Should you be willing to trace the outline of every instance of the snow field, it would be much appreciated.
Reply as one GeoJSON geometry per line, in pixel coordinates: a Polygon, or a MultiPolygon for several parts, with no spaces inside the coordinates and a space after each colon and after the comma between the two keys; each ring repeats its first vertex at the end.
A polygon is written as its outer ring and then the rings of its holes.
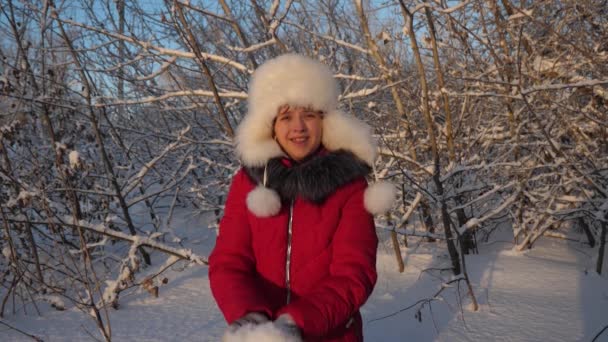
{"type": "MultiPolygon", "coordinates": [[[[373,294],[362,309],[365,341],[590,341],[608,322],[608,280],[606,276],[598,276],[593,270],[594,251],[580,243],[556,239],[544,238],[531,250],[515,253],[509,240],[480,245],[480,254],[466,256],[468,270],[480,308],[476,313],[470,310],[463,282],[461,286],[462,308],[456,294],[456,284],[444,290],[439,299],[383,319],[371,321],[391,314],[426,298],[431,298],[440,288],[442,283],[455,278],[450,272],[430,268],[442,268],[449,263],[443,243],[420,243],[410,238],[410,248],[401,248],[406,265],[404,273],[398,272],[391,245],[387,242],[381,243],[377,261],[379,279],[373,294]]],[[[113,341],[221,341],[226,325],[211,295],[206,268],[194,265],[188,266],[181,262],[170,268],[161,278],[167,277],[168,284],[159,284],[159,297],[155,298],[141,289],[127,290],[121,296],[119,310],[109,309],[113,341]]],[[[26,332],[40,337],[45,341],[93,341],[85,330],[99,336],[91,319],[73,307],[68,306],[65,311],[56,311],[47,304],[41,303],[42,316],[38,317],[30,306],[26,316],[20,307],[16,315],[6,314],[3,321],[26,332]]],[[[185,240],[196,254],[207,255],[214,241],[215,233],[183,218],[177,223],[186,225],[178,234],[191,237],[185,240]]],[[[31,339],[0,325],[0,341],[31,341],[31,339]]],[[[604,333],[596,341],[608,341],[608,334],[604,333]]],[[[153,266],[148,272],[157,271],[153,266]]]]}

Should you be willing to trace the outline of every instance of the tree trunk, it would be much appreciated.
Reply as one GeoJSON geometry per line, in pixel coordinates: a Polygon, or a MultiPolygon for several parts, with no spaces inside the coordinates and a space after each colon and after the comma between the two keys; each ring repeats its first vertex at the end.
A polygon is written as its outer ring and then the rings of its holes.
{"type": "Polygon", "coordinates": [[[597,263],[596,272],[599,274],[601,274],[603,266],[603,261],[605,252],[605,248],[607,233],[607,226],[606,222],[602,221],[601,224],[601,229],[600,246],[599,246],[597,263]]]}
{"type": "MultiPolygon", "coordinates": [[[[373,39],[370,31],[368,23],[361,0],[353,0],[358,13],[361,27],[363,30],[367,45],[370,50],[375,61],[379,64],[383,77],[386,81],[387,86],[394,83],[393,76],[388,72],[389,68],[384,56],[380,53],[379,48],[373,39]]],[[[399,116],[402,120],[406,134],[405,140],[410,142],[408,149],[411,159],[417,162],[417,155],[415,147],[411,123],[400,95],[399,94],[396,87],[390,87],[391,95],[399,116]]],[[[424,217],[423,222],[428,233],[434,234],[435,230],[433,220],[430,211],[430,207],[426,199],[422,199],[420,206],[424,217]]],[[[432,242],[436,240],[429,237],[427,241],[432,242]]]]}
{"type": "Polygon", "coordinates": [[[400,0],[401,8],[408,30],[410,40],[415,58],[421,85],[422,97],[422,107],[433,156],[434,166],[434,171],[432,177],[436,187],[437,194],[440,199],[441,213],[448,250],[452,264],[454,274],[457,275],[461,273],[459,255],[456,249],[450,226],[450,219],[445,199],[443,199],[444,191],[440,173],[440,157],[436,137],[434,121],[430,112],[428,96],[428,87],[424,67],[415,34],[413,22],[413,15],[407,8],[402,0],[400,0]]]}
{"type": "Polygon", "coordinates": [[[590,228],[584,220],[584,218],[580,217],[576,220],[578,224],[584,232],[588,240],[588,243],[592,249],[595,245],[595,239],[592,232],[590,228]]]}

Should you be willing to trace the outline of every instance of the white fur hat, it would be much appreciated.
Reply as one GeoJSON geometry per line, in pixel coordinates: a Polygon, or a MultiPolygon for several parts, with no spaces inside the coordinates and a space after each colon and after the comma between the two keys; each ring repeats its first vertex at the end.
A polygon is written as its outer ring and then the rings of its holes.
{"type": "MultiPolygon", "coordinates": [[[[255,71],[249,84],[248,112],[238,126],[235,138],[237,155],[246,167],[263,167],[270,159],[285,155],[278,143],[273,138],[273,121],[282,105],[307,107],[324,112],[322,143],[324,147],[330,151],[342,149],[349,150],[370,166],[374,165],[377,148],[369,126],[356,118],[337,109],[339,93],[338,85],[330,69],[319,61],[298,54],[286,54],[265,62],[255,71]]],[[[247,201],[249,209],[258,216],[271,216],[276,214],[280,208],[280,203],[275,203],[279,197],[267,192],[263,184],[249,194],[247,201]],[[268,205],[259,206],[263,203],[273,203],[268,205]]],[[[395,194],[394,187],[379,184],[375,184],[366,190],[365,199],[366,207],[371,213],[375,214],[387,211],[392,204],[395,194]],[[379,196],[385,198],[390,197],[390,201],[384,200],[374,200],[379,196]],[[370,192],[376,194],[371,197],[370,192]],[[368,206],[368,202],[375,205],[368,206]]]]}

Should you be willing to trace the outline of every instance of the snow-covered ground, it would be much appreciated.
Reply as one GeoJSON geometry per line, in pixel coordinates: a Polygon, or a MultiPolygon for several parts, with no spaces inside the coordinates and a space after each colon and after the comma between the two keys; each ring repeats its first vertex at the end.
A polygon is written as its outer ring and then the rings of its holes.
{"type": "MultiPolygon", "coordinates": [[[[413,315],[419,306],[389,318],[367,324],[365,335],[371,341],[590,341],[608,322],[608,279],[597,275],[593,270],[589,248],[575,242],[544,238],[531,250],[521,253],[512,251],[510,242],[496,242],[490,245],[481,245],[480,254],[467,256],[467,267],[480,308],[477,312],[470,311],[468,297],[461,307],[454,293],[456,289],[447,292],[445,300],[433,302],[430,311],[427,304],[421,311],[422,322],[418,322],[413,315]]],[[[373,296],[365,307],[366,318],[370,319],[397,311],[423,298],[431,298],[440,287],[441,281],[433,278],[438,272],[425,272],[420,276],[421,270],[435,266],[436,259],[442,254],[411,250],[407,252],[408,263],[404,274],[397,273],[393,255],[384,253],[379,259],[380,279],[373,296]]],[[[596,341],[608,341],[607,331],[596,341]]],[[[466,293],[463,285],[460,293],[466,293]]],[[[444,272],[443,278],[450,276],[444,272]]]]}
{"type": "MultiPolygon", "coordinates": [[[[366,341],[590,341],[608,322],[608,276],[599,277],[593,270],[593,256],[597,252],[577,242],[547,238],[542,239],[532,250],[520,253],[511,251],[512,244],[506,239],[480,245],[480,254],[467,256],[467,266],[480,308],[477,312],[471,311],[469,297],[463,296],[463,302],[458,300],[456,283],[443,291],[439,299],[384,318],[425,298],[432,298],[444,282],[454,278],[449,272],[431,269],[443,267],[448,261],[443,244],[410,241],[410,247],[401,249],[407,266],[404,273],[398,273],[391,245],[387,243],[381,245],[378,257],[379,281],[371,298],[362,310],[364,316],[366,341]]],[[[168,283],[160,286],[159,297],[155,298],[142,290],[131,290],[120,296],[119,310],[109,309],[113,341],[219,341],[225,327],[225,323],[211,296],[206,267],[178,264],[165,273],[168,283]]],[[[16,314],[8,313],[2,321],[46,341],[92,341],[88,332],[100,338],[91,319],[73,307],[59,312],[49,306],[38,305],[43,314],[39,317],[30,306],[26,315],[21,309],[16,314]]],[[[202,220],[181,218],[176,224],[181,225],[180,233],[190,237],[183,242],[199,254],[206,255],[212,247],[215,236],[214,230],[205,229],[202,220]]],[[[0,341],[30,341],[33,340],[13,330],[0,325],[0,341]]],[[[595,341],[608,341],[607,330],[595,341]]],[[[460,292],[465,293],[464,282],[460,292]]]]}

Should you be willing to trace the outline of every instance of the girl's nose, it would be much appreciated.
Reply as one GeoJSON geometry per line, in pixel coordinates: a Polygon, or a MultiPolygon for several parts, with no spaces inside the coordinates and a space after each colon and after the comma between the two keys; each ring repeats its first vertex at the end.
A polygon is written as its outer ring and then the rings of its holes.
{"type": "Polygon", "coordinates": [[[296,131],[303,131],[307,128],[306,127],[304,120],[304,117],[301,115],[296,115],[294,119],[293,121],[292,119],[292,129],[296,131]]]}

